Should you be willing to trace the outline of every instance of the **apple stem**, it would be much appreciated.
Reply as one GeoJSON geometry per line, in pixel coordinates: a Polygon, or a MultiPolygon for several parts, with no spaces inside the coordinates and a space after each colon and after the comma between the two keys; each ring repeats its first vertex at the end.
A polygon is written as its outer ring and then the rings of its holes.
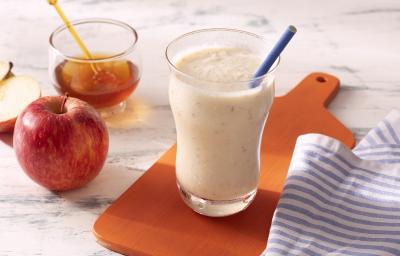
{"type": "Polygon", "coordinates": [[[60,113],[64,113],[64,107],[67,100],[69,96],[69,94],[67,93],[65,93],[61,106],[60,113]]]}

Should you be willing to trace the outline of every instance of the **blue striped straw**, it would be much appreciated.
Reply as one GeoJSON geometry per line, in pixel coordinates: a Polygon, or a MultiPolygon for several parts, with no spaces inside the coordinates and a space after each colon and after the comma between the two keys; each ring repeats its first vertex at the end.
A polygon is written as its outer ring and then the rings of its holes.
{"type": "Polygon", "coordinates": [[[270,69],[280,55],[292,38],[297,31],[297,29],[293,26],[291,25],[287,27],[287,28],[268,55],[259,68],[258,68],[253,77],[254,80],[251,82],[250,87],[253,88],[257,87],[262,81],[262,79],[255,79],[266,74],[270,69]]]}

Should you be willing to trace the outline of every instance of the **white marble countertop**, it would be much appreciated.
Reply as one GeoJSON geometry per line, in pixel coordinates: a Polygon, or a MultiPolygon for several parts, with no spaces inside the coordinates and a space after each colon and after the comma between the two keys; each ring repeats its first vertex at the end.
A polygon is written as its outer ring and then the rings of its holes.
{"type": "MultiPolygon", "coordinates": [[[[288,23],[297,25],[299,33],[285,52],[277,76],[277,94],[283,94],[310,72],[317,71],[327,72],[340,77],[342,84],[341,90],[329,108],[338,118],[354,131],[357,138],[361,137],[393,108],[400,106],[400,2],[396,0],[319,1],[261,0],[188,1],[182,0],[59,0],[70,19],[94,17],[114,18],[127,22],[136,28],[140,36],[139,45],[142,54],[144,69],[143,78],[130,104],[124,120],[118,119],[109,121],[111,140],[109,155],[104,169],[96,179],[84,188],[70,192],[55,194],[33,183],[19,167],[10,144],[12,135],[0,135],[0,255],[110,255],[115,254],[97,244],[90,230],[97,216],[140,176],[175,140],[175,130],[167,98],[168,67],[164,58],[164,50],[167,43],[180,34],[199,28],[216,27],[229,27],[247,30],[275,40],[288,23]]],[[[14,61],[16,74],[29,74],[41,82],[44,96],[55,94],[55,90],[51,87],[47,73],[47,62],[48,36],[60,22],[54,11],[48,6],[46,0],[1,0],[0,5],[0,59],[14,61]]]]}

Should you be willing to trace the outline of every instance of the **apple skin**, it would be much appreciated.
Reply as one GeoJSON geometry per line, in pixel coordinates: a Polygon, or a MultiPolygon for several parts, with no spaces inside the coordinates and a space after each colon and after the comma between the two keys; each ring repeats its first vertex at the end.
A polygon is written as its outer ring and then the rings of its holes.
{"type": "Polygon", "coordinates": [[[4,122],[0,122],[0,133],[9,133],[13,132],[13,131],[15,124],[17,118],[13,118],[4,122]]]}
{"type": "Polygon", "coordinates": [[[19,163],[27,175],[37,183],[53,191],[64,191],[80,187],[86,184],[97,176],[104,164],[108,152],[109,138],[106,125],[94,108],[84,101],[69,97],[65,103],[63,113],[60,113],[62,102],[65,96],[49,96],[40,98],[28,105],[18,117],[15,126],[13,140],[13,146],[19,163]]]}

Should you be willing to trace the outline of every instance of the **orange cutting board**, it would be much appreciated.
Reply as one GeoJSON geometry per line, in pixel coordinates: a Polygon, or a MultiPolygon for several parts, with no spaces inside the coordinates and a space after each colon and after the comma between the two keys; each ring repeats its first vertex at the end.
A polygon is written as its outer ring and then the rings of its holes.
{"type": "Polygon", "coordinates": [[[175,160],[176,146],[172,146],[159,160],[100,216],[94,225],[94,233],[99,243],[108,248],[117,252],[128,255],[160,255],[164,256],[191,255],[259,255],[265,248],[272,217],[284,183],[296,139],[299,135],[307,133],[322,133],[338,139],[351,148],[355,145],[355,140],[351,132],[332,115],[325,108],[338,92],[339,82],[336,77],[323,73],[311,73],[285,96],[275,98],[263,135],[261,158],[261,177],[257,195],[253,203],[243,212],[229,217],[213,218],[202,216],[189,209],[180,198],[176,185],[174,168],[175,160]]]}

